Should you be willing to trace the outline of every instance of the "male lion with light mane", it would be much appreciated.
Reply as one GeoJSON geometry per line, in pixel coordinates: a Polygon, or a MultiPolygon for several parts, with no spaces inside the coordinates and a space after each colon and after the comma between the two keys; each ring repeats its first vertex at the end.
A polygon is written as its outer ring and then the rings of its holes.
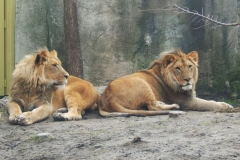
{"type": "Polygon", "coordinates": [[[54,120],[81,120],[83,112],[87,109],[97,109],[100,96],[97,91],[92,85],[92,84],[82,79],[70,75],[62,68],[61,63],[57,56],[57,52],[54,50],[50,52],[45,48],[33,54],[25,56],[17,65],[12,75],[13,77],[13,81],[7,105],[9,114],[9,120],[11,124],[28,125],[44,119],[46,118],[56,111],[58,111],[53,116],[54,120]]]}
{"type": "Polygon", "coordinates": [[[160,58],[154,61],[153,62],[148,69],[119,78],[111,82],[103,92],[101,96],[101,104],[99,110],[101,115],[106,116],[125,116],[133,114],[134,115],[155,115],[168,114],[170,111],[162,111],[160,110],[179,109],[177,108],[200,111],[225,111],[233,108],[232,106],[226,103],[222,102],[209,101],[202,99],[196,97],[195,88],[198,78],[198,53],[195,51],[186,54],[179,50],[172,50],[160,54],[160,58]]]}

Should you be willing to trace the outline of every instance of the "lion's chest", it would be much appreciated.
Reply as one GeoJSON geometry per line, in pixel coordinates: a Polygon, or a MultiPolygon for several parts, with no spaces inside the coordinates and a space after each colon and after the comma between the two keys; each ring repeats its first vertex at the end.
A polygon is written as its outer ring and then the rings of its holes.
{"type": "Polygon", "coordinates": [[[20,95],[15,97],[15,100],[19,103],[21,104],[23,111],[33,110],[33,109],[38,107],[42,105],[47,103],[50,104],[51,104],[51,96],[52,98],[51,94],[44,94],[40,92],[39,94],[39,92],[37,93],[22,94],[20,95]]]}

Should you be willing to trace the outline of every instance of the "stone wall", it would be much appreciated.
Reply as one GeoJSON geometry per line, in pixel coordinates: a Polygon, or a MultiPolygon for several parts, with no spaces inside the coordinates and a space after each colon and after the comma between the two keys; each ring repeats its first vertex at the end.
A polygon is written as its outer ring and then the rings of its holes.
{"type": "MultiPolygon", "coordinates": [[[[205,22],[196,20],[192,23],[193,17],[188,14],[180,14],[175,10],[142,11],[140,10],[159,9],[169,6],[170,7],[175,3],[180,6],[187,7],[191,10],[203,11],[207,15],[213,15],[217,17],[219,21],[228,22],[239,21],[239,13],[238,9],[240,4],[239,0],[218,1],[220,0],[208,0],[204,1],[198,0],[193,1],[191,0],[160,0],[92,0],[84,1],[77,0],[78,14],[78,18],[81,46],[84,62],[84,79],[88,80],[95,85],[106,85],[112,80],[118,77],[146,68],[152,60],[158,57],[160,52],[177,47],[181,48],[186,53],[195,50],[199,53],[200,59],[199,68],[200,76],[197,90],[201,93],[220,92],[225,90],[225,81],[229,81],[230,84],[240,80],[240,70],[239,35],[240,37],[239,28],[235,27],[221,27],[209,25],[202,27],[205,22]]],[[[63,66],[66,66],[66,54],[64,36],[63,13],[63,0],[37,0],[25,1],[17,0],[16,13],[16,63],[25,55],[40,47],[46,46],[50,49],[58,50],[60,58],[63,62],[63,66]]]]}

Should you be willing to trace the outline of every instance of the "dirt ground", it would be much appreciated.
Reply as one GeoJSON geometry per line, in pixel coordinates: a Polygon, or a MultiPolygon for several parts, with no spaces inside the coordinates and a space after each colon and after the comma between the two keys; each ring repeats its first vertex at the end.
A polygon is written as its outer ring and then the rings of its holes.
{"type": "Polygon", "coordinates": [[[52,117],[38,123],[27,126],[9,125],[7,118],[6,108],[0,106],[0,160],[7,160],[26,160],[31,159],[38,160],[48,159],[64,160],[71,159],[82,160],[86,159],[90,160],[107,159],[114,160],[145,159],[162,160],[195,159],[205,160],[209,159],[240,160],[240,112],[232,113],[206,112],[199,112],[187,111],[186,114],[173,118],[167,115],[148,117],[128,117],[106,118],[100,117],[97,111],[86,114],[83,120],[79,121],[58,122],[54,122],[52,117]]]}

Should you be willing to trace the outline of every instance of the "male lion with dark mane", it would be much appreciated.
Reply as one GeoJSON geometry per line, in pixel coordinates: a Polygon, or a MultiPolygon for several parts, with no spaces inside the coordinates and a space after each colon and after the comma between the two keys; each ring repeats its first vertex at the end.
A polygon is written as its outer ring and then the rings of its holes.
{"type": "Polygon", "coordinates": [[[234,108],[227,103],[204,100],[196,97],[195,88],[198,78],[198,53],[194,51],[187,54],[178,49],[165,52],[160,54],[160,58],[154,61],[153,62],[148,69],[122,77],[112,81],[103,92],[101,96],[101,104],[99,108],[99,111],[102,116],[117,116],[138,115],[156,115],[167,114],[170,112],[161,110],[178,109],[177,108],[200,111],[224,111],[234,108]]]}
{"type": "Polygon", "coordinates": [[[12,75],[13,77],[13,81],[7,105],[9,114],[9,120],[11,124],[28,125],[44,119],[57,111],[53,116],[54,120],[81,120],[83,112],[87,109],[97,109],[100,96],[92,84],[82,79],[70,75],[62,68],[61,63],[57,56],[57,52],[54,50],[50,52],[45,48],[40,50],[37,52],[30,55],[26,55],[17,65],[12,75]]]}

